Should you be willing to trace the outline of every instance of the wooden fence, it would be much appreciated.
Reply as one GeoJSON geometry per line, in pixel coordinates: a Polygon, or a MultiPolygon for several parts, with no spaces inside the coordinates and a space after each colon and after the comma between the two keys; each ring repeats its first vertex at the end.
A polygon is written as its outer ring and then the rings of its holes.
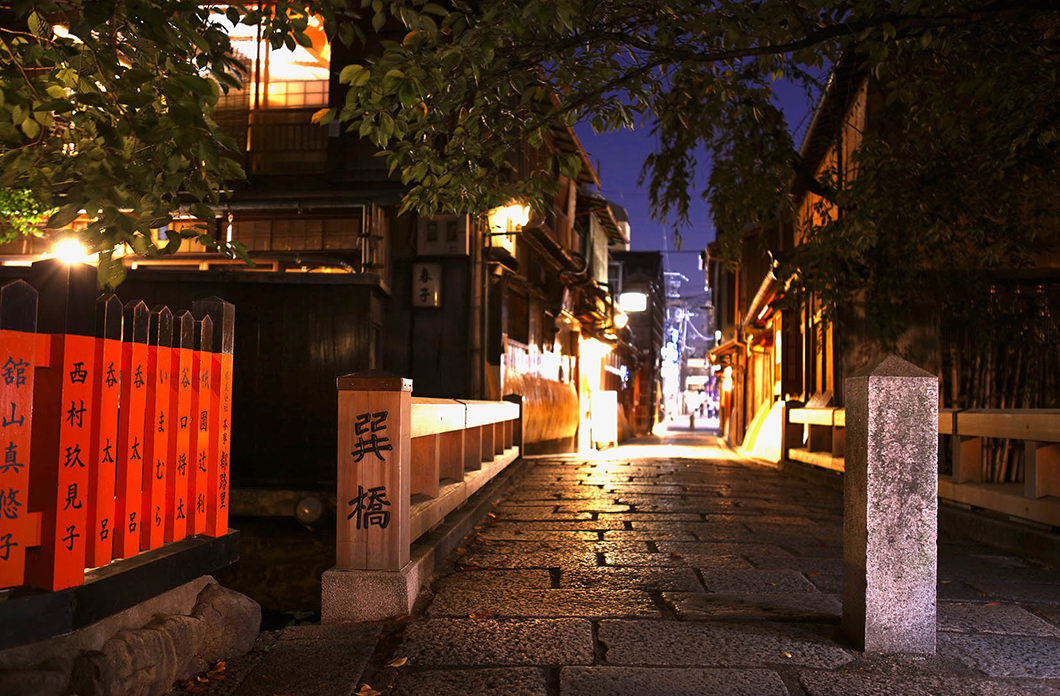
{"type": "MultiPolygon", "coordinates": [[[[946,437],[953,473],[939,475],[939,497],[944,500],[984,509],[1060,528],[1060,409],[939,409],[938,434],[946,437]],[[1025,474],[1022,483],[985,483],[983,473],[983,438],[1003,438],[1023,443],[1025,474]]],[[[844,468],[845,432],[845,410],[840,408],[786,408],[784,427],[784,452],[786,458],[841,472],[844,468]]]]}
{"type": "Polygon", "coordinates": [[[197,534],[215,537],[228,532],[228,512],[234,306],[217,298],[203,299],[176,316],[165,306],[149,308],[141,301],[122,302],[113,293],[97,297],[95,268],[46,260],[35,265],[29,282],[16,281],[0,287],[0,445],[5,451],[0,471],[0,589],[25,585],[52,591],[81,585],[85,571],[197,534]]]}
{"type": "Polygon", "coordinates": [[[337,570],[401,570],[410,560],[410,544],[429,530],[519,456],[521,441],[521,408],[519,403],[413,398],[411,380],[373,371],[338,378],[338,401],[337,570]]]}

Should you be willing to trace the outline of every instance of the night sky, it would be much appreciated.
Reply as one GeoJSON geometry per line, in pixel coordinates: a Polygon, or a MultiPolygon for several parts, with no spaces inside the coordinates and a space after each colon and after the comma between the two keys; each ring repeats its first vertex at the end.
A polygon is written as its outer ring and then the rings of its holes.
{"type": "MultiPolygon", "coordinates": [[[[667,252],[664,257],[667,271],[677,271],[689,278],[691,288],[700,288],[704,278],[703,272],[697,269],[698,254],[715,236],[708,205],[696,192],[690,214],[690,226],[680,228],[682,239],[681,251],[675,249],[673,232],[677,225],[676,217],[661,222],[653,220],[650,213],[647,185],[641,186],[637,183],[644,160],[654,149],[655,139],[647,125],[633,131],[620,131],[596,135],[587,124],[578,124],[574,130],[601,177],[601,195],[627,209],[631,227],[631,249],[636,250],[659,250],[667,252]]],[[[800,143],[814,105],[798,87],[782,82],[774,84],[774,95],[784,111],[795,135],[796,144],[800,143]]],[[[709,160],[705,151],[700,156],[694,182],[700,192],[709,177],[709,160]]]]}

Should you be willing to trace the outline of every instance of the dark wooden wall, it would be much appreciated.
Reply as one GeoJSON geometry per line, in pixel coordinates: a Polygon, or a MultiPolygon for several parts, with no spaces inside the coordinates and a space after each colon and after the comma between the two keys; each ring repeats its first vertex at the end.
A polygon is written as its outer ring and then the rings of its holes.
{"type": "Polygon", "coordinates": [[[380,366],[379,354],[386,297],[369,279],[355,276],[196,271],[133,270],[117,291],[122,300],[142,299],[149,305],[164,303],[172,307],[190,307],[191,300],[215,295],[235,304],[234,391],[232,441],[232,485],[238,487],[325,488],[334,485],[336,473],[337,402],[335,380],[339,375],[380,366]]]}

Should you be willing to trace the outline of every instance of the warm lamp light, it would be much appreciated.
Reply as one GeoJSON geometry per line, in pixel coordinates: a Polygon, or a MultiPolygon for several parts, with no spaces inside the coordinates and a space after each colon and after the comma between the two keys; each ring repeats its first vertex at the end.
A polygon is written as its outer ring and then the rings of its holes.
{"type": "Polygon", "coordinates": [[[66,238],[56,243],[52,250],[52,255],[68,265],[72,265],[80,263],[88,263],[92,260],[85,250],[77,240],[70,238],[66,238]]]}
{"type": "Polygon", "coordinates": [[[613,320],[614,326],[618,329],[624,328],[628,325],[629,319],[628,315],[621,311],[616,312],[613,320]]]}
{"type": "Polygon", "coordinates": [[[528,223],[530,218],[530,210],[529,206],[513,203],[506,206],[495,208],[488,212],[487,219],[489,230],[489,245],[499,247],[504,249],[513,256],[516,254],[515,233],[528,223]]]}
{"type": "Polygon", "coordinates": [[[514,232],[528,223],[530,218],[530,210],[529,206],[512,203],[507,206],[495,208],[488,213],[488,221],[492,233],[509,233],[514,232]]]}

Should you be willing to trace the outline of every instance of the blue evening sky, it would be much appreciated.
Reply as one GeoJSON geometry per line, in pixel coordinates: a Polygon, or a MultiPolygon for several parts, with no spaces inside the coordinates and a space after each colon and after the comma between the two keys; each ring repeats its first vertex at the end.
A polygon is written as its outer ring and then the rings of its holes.
{"type": "MultiPolygon", "coordinates": [[[[663,250],[667,270],[683,273],[691,282],[692,287],[700,287],[704,279],[703,272],[697,269],[698,253],[715,237],[708,204],[698,195],[709,176],[709,163],[705,151],[700,158],[694,180],[697,189],[690,214],[690,227],[681,227],[682,245],[680,251],[675,248],[673,231],[677,226],[677,218],[661,221],[653,220],[650,213],[647,183],[643,187],[637,184],[643,163],[655,146],[655,138],[646,124],[634,131],[619,131],[596,135],[588,124],[578,124],[574,130],[601,177],[601,195],[627,209],[631,227],[631,249],[636,250],[663,250]]],[[[808,101],[801,88],[782,82],[774,84],[774,94],[779,101],[795,134],[796,146],[800,143],[814,105],[808,101]]]]}

